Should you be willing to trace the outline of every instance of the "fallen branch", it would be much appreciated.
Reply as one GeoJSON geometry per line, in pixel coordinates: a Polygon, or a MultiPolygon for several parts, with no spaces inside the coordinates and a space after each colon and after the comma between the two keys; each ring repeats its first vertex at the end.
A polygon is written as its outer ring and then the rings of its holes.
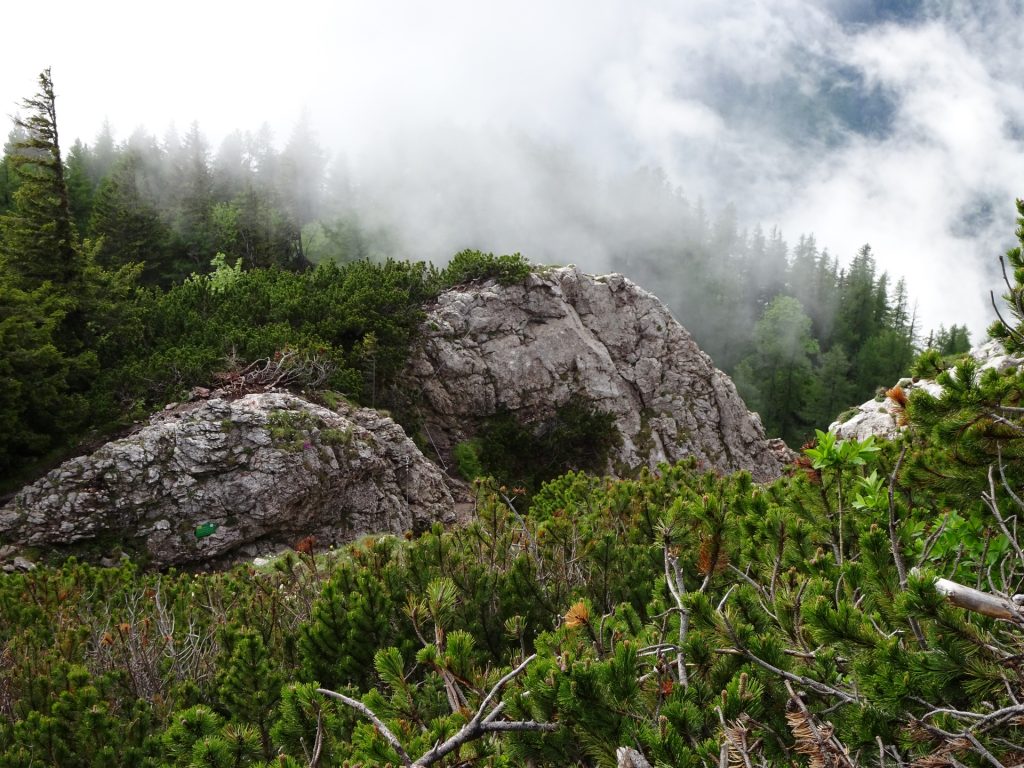
{"type": "Polygon", "coordinates": [[[355,709],[372,721],[388,742],[400,756],[406,768],[426,768],[470,741],[477,739],[489,733],[517,731],[531,731],[552,732],[558,729],[558,724],[532,721],[494,720],[504,707],[504,702],[498,702],[488,714],[488,709],[509,682],[524,671],[536,657],[534,653],[515,668],[499,679],[484,698],[473,717],[457,732],[444,742],[437,744],[413,762],[401,745],[399,741],[375,713],[359,701],[327,689],[316,689],[319,693],[336,699],[355,709]]]}
{"type": "Polygon", "coordinates": [[[317,692],[321,694],[337,700],[356,710],[369,719],[397,753],[400,757],[404,765],[408,767],[413,765],[412,761],[395,735],[371,709],[361,702],[345,695],[328,689],[317,688],[317,692]]]}
{"type": "Polygon", "coordinates": [[[942,595],[954,606],[990,617],[1007,620],[1015,623],[1024,626],[1024,616],[1013,600],[981,591],[944,578],[936,578],[933,583],[936,590],[942,595]]]}

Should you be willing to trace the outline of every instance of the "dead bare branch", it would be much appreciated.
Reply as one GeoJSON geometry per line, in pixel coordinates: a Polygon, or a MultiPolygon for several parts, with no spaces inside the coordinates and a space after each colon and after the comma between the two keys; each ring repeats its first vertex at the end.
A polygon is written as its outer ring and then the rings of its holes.
{"type": "Polygon", "coordinates": [[[395,735],[371,709],[361,702],[345,695],[328,689],[318,688],[316,692],[337,700],[354,709],[369,719],[397,753],[407,768],[414,764],[395,735]]]}
{"type": "Polygon", "coordinates": [[[680,684],[684,687],[688,686],[688,678],[685,666],[684,648],[689,622],[689,612],[683,602],[682,596],[685,592],[684,582],[679,567],[677,558],[670,553],[667,542],[664,546],[664,566],[666,582],[680,615],[678,650],[676,657],[677,674],[680,684]]]}
{"type": "Polygon", "coordinates": [[[935,578],[934,583],[935,589],[947,599],[952,605],[984,615],[1009,621],[1024,627],[1024,616],[1012,600],[1001,596],[987,593],[944,578],[935,578]]]}
{"type": "Polygon", "coordinates": [[[552,732],[558,729],[558,724],[532,721],[512,721],[495,719],[504,708],[504,702],[497,702],[492,711],[488,710],[508,683],[523,672],[536,657],[534,653],[497,681],[484,698],[472,718],[457,732],[445,741],[434,746],[413,762],[396,737],[372,710],[361,702],[339,693],[325,689],[317,689],[318,693],[338,700],[355,709],[368,718],[400,756],[406,768],[426,768],[467,743],[490,733],[531,731],[552,732]]]}

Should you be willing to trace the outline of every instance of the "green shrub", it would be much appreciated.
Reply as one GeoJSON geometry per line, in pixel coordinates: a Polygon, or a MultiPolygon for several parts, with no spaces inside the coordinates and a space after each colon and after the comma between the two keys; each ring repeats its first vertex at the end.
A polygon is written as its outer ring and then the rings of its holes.
{"type": "Polygon", "coordinates": [[[342,446],[347,445],[351,442],[353,434],[352,429],[325,428],[320,430],[319,437],[321,442],[326,445],[337,446],[342,446]]]}
{"type": "Polygon", "coordinates": [[[486,474],[480,459],[480,446],[477,440],[459,442],[452,451],[457,470],[464,480],[471,481],[486,474]]]}
{"type": "Polygon", "coordinates": [[[551,418],[538,423],[522,423],[514,412],[502,411],[486,420],[480,431],[478,456],[485,473],[493,476],[510,485],[520,486],[529,491],[536,491],[543,482],[571,470],[581,470],[599,473],[605,472],[610,452],[622,442],[613,415],[599,411],[587,398],[577,396],[557,408],[551,418]]]}
{"type": "Polygon", "coordinates": [[[267,424],[270,435],[274,445],[288,451],[298,451],[302,450],[310,432],[316,425],[316,420],[309,412],[301,410],[297,411],[279,410],[270,414],[267,424]]]}
{"type": "Polygon", "coordinates": [[[446,268],[442,273],[442,282],[446,285],[456,285],[495,278],[501,285],[509,285],[518,283],[525,279],[531,272],[529,261],[518,253],[509,255],[495,256],[491,254],[473,250],[465,250],[453,256],[446,268]]]}

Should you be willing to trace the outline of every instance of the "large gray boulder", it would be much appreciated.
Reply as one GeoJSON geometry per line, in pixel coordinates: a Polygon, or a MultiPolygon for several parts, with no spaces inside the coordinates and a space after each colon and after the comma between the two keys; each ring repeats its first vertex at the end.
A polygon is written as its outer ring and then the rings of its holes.
{"type": "Polygon", "coordinates": [[[441,471],[421,454],[399,425],[378,412],[341,405],[334,411],[285,392],[262,392],[231,399],[217,397],[180,406],[156,415],[149,424],[131,436],[108,443],[91,455],[74,458],[19,492],[0,512],[0,548],[66,546],[113,539],[134,543],[156,565],[205,563],[276,551],[312,534],[320,547],[348,541],[364,533],[419,531],[434,522],[453,520],[453,501],[441,471]]]}
{"type": "Polygon", "coordinates": [[[448,290],[430,307],[407,371],[408,389],[419,394],[419,407],[426,433],[444,460],[449,462],[455,445],[474,436],[485,418],[501,410],[513,411],[525,423],[544,421],[575,395],[584,396],[600,410],[612,414],[623,440],[608,470],[625,472],[694,456],[707,467],[723,471],[748,470],[759,481],[775,479],[792,454],[780,440],[767,440],[758,416],[748,411],[730,379],[714,365],[659,299],[618,274],[595,277],[568,266],[532,275],[520,284],[504,286],[494,281],[448,290]]]}

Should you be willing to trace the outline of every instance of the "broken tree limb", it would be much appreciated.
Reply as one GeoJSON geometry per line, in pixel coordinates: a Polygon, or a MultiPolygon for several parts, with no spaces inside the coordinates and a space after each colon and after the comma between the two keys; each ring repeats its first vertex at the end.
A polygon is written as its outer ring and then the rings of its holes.
{"type": "Polygon", "coordinates": [[[936,590],[942,595],[954,606],[990,617],[1007,620],[1024,626],[1024,614],[1013,600],[1008,598],[981,591],[944,578],[935,578],[933,583],[936,590]]]}
{"type": "Polygon", "coordinates": [[[470,741],[480,738],[486,734],[516,731],[552,732],[558,730],[560,724],[531,721],[494,720],[504,708],[504,702],[496,700],[506,685],[523,671],[536,657],[535,653],[527,658],[515,668],[500,678],[489,691],[470,720],[464,724],[460,730],[442,743],[438,743],[413,762],[394,734],[372,710],[360,701],[327,689],[317,688],[318,693],[340,701],[358,711],[371,721],[396,752],[406,768],[426,768],[470,741]],[[488,713],[488,709],[493,704],[493,709],[488,713]]]}

